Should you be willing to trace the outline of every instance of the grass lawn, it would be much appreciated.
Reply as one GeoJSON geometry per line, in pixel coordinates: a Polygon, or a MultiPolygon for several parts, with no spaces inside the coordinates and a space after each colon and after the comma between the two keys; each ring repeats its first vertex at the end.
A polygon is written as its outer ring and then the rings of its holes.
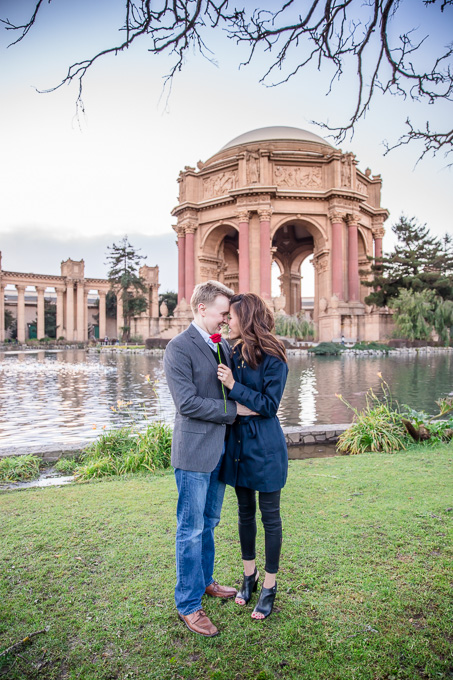
{"type": "MultiPolygon", "coordinates": [[[[206,598],[205,610],[222,632],[220,636],[208,640],[190,633],[177,618],[173,603],[176,484],[171,473],[106,480],[57,488],[3,492],[0,496],[1,537],[0,558],[0,651],[33,632],[51,626],[0,665],[0,679],[164,679],[263,680],[277,678],[341,680],[384,680],[453,678],[453,626],[451,548],[451,525],[453,517],[452,445],[431,450],[421,447],[394,455],[374,454],[290,462],[289,478],[282,497],[284,539],[276,609],[270,618],[262,623],[251,619],[252,604],[242,609],[233,603],[206,598]]],[[[221,524],[217,530],[216,579],[223,583],[240,585],[241,570],[234,491],[228,487],[221,524]]],[[[258,565],[263,569],[263,533],[258,529],[258,565]]]]}

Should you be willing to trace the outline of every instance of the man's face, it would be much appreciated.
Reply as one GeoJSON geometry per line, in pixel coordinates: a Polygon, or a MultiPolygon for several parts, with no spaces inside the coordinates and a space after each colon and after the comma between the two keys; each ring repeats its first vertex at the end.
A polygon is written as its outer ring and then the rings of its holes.
{"type": "Polygon", "coordinates": [[[229,311],[230,307],[229,299],[225,295],[220,295],[215,298],[214,302],[208,305],[201,303],[198,307],[198,312],[195,316],[196,323],[211,335],[220,332],[222,326],[228,322],[229,311]]]}

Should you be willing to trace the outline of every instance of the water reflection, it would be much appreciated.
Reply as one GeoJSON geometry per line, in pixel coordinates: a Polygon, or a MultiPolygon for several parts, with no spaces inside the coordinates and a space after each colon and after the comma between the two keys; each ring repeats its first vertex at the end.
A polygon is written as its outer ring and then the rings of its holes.
{"type": "MultiPolygon", "coordinates": [[[[130,422],[132,416],[137,420],[161,418],[171,423],[174,417],[174,407],[166,384],[161,358],[144,354],[89,354],[82,350],[68,350],[61,352],[18,353],[14,355],[0,355],[0,447],[34,445],[75,444],[97,436],[102,430],[130,422]],[[131,403],[128,411],[113,411],[118,399],[131,403]],[[155,385],[155,393],[145,379],[147,374],[155,385]]],[[[291,426],[351,422],[353,413],[334,395],[340,393],[356,408],[364,407],[366,393],[369,387],[380,393],[379,371],[391,386],[393,395],[398,401],[434,413],[436,399],[452,391],[452,354],[348,357],[289,356],[289,376],[279,413],[282,424],[291,426]]]]}

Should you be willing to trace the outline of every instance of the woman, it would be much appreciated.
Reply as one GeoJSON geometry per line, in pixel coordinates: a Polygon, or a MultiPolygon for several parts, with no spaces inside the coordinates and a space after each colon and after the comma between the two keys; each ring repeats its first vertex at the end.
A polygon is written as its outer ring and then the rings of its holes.
{"type": "Polygon", "coordinates": [[[282,536],[282,527],[280,515],[280,493],[286,481],[288,464],[286,440],[276,414],[283,394],[288,372],[285,349],[272,333],[274,326],[273,315],[263,299],[252,293],[234,295],[231,299],[229,327],[231,339],[236,339],[232,354],[233,372],[222,363],[218,368],[218,376],[223,385],[230,390],[229,397],[253,410],[254,415],[239,416],[231,428],[220,476],[223,481],[235,488],[238,501],[238,525],[244,571],[242,586],[236,597],[236,604],[244,605],[248,603],[252,594],[257,588],[259,575],[255,563],[256,511],[256,490],[259,496],[259,503],[265,534],[265,576],[258,602],[252,614],[253,619],[263,619],[271,614],[277,590],[276,575],[278,570],[282,536]]]}

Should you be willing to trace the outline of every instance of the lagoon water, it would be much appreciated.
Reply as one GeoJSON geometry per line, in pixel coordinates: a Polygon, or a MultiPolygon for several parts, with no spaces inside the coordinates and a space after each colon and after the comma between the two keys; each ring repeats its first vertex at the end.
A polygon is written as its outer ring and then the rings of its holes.
{"type": "MultiPolygon", "coordinates": [[[[169,422],[173,421],[174,407],[166,384],[161,357],[147,354],[93,353],[81,350],[0,353],[0,450],[5,451],[10,447],[33,447],[57,444],[75,445],[96,437],[104,430],[127,423],[133,418],[139,422],[160,417],[169,422]],[[118,411],[117,400],[131,403],[118,411]],[[150,376],[151,384],[144,378],[150,376]]],[[[279,414],[282,425],[291,426],[350,422],[354,414],[334,395],[341,394],[354,407],[359,409],[364,405],[369,387],[381,395],[379,371],[390,386],[393,398],[400,403],[432,413],[436,412],[435,400],[453,392],[453,353],[414,354],[403,354],[327,357],[289,356],[289,375],[279,414]]]]}

